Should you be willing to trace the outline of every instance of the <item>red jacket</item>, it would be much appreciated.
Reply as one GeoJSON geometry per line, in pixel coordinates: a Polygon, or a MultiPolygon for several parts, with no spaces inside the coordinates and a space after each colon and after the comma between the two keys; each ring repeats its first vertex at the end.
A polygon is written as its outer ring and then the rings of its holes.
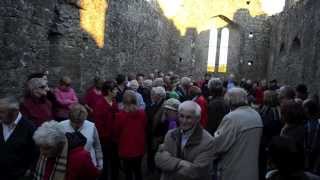
{"type": "Polygon", "coordinates": [[[206,128],[208,120],[208,105],[206,99],[202,96],[198,96],[200,97],[197,97],[195,101],[201,108],[201,116],[200,123],[204,129],[205,128],[206,128]]]}
{"type": "Polygon", "coordinates": [[[20,110],[23,116],[30,120],[34,122],[37,127],[38,127],[44,122],[49,120],[53,120],[52,107],[52,106],[51,102],[47,99],[46,98],[42,99],[38,99],[30,97],[25,97],[21,105],[20,106],[20,110]]]}
{"type": "Polygon", "coordinates": [[[104,144],[109,142],[114,139],[114,129],[115,115],[118,111],[118,106],[115,100],[113,102],[111,107],[104,98],[100,98],[102,99],[99,99],[94,107],[93,117],[95,122],[96,128],[97,128],[100,139],[101,144],[104,144]]]}
{"type": "Polygon", "coordinates": [[[144,155],[145,145],[145,134],[147,122],[147,118],[145,112],[141,110],[137,110],[139,111],[132,112],[128,112],[122,111],[116,114],[116,132],[118,143],[118,152],[120,157],[125,158],[132,158],[142,156],[144,155]]]}
{"type": "Polygon", "coordinates": [[[89,88],[86,93],[84,97],[84,103],[88,105],[89,107],[93,109],[94,107],[94,106],[99,99],[103,98],[103,95],[101,94],[97,94],[97,93],[94,86],[90,88],[89,88]]]}
{"type": "MultiPolygon", "coordinates": [[[[98,169],[96,168],[92,162],[90,154],[85,150],[83,146],[79,147],[77,147],[71,150],[68,154],[67,166],[66,173],[66,180],[96,180],[98,177],[100,173],[98,169]]],[[[45,170],[43,180],[49,180],[51,175],[53,172],[55,164],[55,159],[49,158],[45,167],[45,170]]]]}
{"type": "Polygon", "coordinates": [[[257,87],[255,91],[256,104],[261,105],[263,104],[264,92],[262,88],[261,87],[257,87]]]}
{"type": "Polygon", "coordinates": [[[68,155],[68,160],[67,169],[66,180],[96,180],[98,177],[100,173],[98,169],[96,168],[92,162],[90,154],[82,147],[78,147],[71,150],[68,155]]]}

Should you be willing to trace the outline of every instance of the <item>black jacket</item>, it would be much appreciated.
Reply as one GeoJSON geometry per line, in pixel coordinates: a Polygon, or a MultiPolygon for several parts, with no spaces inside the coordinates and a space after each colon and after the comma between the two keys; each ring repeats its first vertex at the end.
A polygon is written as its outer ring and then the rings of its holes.
{"type": "Polygon", "coordinates": [[[22,118],[7,141],[4,141],[2,124],[0,124],[0,180],[16,180],[24,176],[26,170],[30,168],[36,161],[38,157],[38,148],[36,147],[32,137],[35,130],[35,125],[30,121],[22,117],[22,118]]]}

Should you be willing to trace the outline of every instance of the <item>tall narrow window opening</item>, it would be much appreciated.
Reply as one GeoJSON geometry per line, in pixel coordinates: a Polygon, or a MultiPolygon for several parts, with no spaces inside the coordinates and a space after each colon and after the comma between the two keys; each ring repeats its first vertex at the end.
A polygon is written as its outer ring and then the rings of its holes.
{"type": "Polygon", "coordinates": [[[228,53],[229,37],[229,29],[227,28],[223,28],[221,34],[221,41],[220,48],[219,59],[219,63],[218,72],[224,73],[227,72],[227,67],[228,53]]]}

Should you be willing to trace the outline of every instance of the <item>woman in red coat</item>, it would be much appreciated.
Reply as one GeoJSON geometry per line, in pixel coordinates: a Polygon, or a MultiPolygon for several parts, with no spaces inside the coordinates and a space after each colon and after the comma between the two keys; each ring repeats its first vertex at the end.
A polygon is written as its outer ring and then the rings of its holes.
{"type": "Polygon", "coordinates": [[[118,180],[119,163],[119,159],[117,155],[117,146],[115,142],[114,131],[115,115],[118,111],[118,106],[115,99],[118,90],[115,82],[111,81],[107,81],[103,83],[102,91],[103,97],[97,100],[93,110],[93,116],[95,123],[98,132],[103,153],[104,169],[103,167],[102,179],[108,179],[108,175],[111,174],[112,179],[118,180]],[[110,168],[110,172],[108,171],[110,168]]]}
{"type": "Polygon", "coordinates": [[[123,102],[124,106],[124,109],[118,113],[117,112],[116,119],[116,136],[118,141],[118,145],[119,149],[118,148],[119,157],[123,160],[123,164],[126,177],[126,180],[132,180],[134,175],[136,180],[142,180],[141,165],[142,158],[144,154],[145,146],[145,135],[147,120],[145,112],[143,110],[139,110],[136,97],[135,92],[128,89],[124,94],[123,102]]]}
{"type": "Polygon", "coordinates": [[[208,106],[207,102],[205,98],[201,93],[201,89],[200,88],[196,86],[191,86],[189,90],[189,95],[195,103],[196,102],[201,108],[201,116],[200,123],[203,128],[205,128],[207,127],[208,119],[208,106]]]}

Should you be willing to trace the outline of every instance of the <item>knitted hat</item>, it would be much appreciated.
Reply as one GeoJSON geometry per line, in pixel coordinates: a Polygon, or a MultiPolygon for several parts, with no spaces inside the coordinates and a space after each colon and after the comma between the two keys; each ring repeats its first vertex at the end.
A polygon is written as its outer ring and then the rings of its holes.
{"type": "Polygon", "coordinates": [[[164,108],[169,109],[174,111],[178,111],[178,108],[180,104],[180,101],[174,98],[169,98],[171,99],[166,100],[163,105],[164,108]]]}

